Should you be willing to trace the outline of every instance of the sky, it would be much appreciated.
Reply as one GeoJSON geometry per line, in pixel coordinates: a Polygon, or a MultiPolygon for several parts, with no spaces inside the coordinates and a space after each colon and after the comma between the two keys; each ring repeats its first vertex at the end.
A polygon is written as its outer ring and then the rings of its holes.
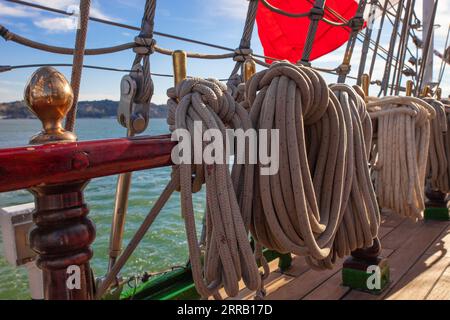
{"type": "MultiPolygon", "coordinates": [[[[157,5],[154,30],[222,45],[226,47],[236,48],[239,43],[245,19],[248,0],[158,0],[157,5]]],[[[13,32],[39,42],[66,47],[74,47],[75,31],[73,18],[17,5],[0,0],[0,23],[13,32]]],[[[80,100],[97,100],[106,99],[119,100],[119,88],[121,78],[125,73],[84,69],[80,93],[80,100]]],[[[92,0],[91,15],[97,17],[140,27],[145,0],[92,0]]],[[[47,63],[72,63],[72,57],[42,52],[0,39],[0,65],[13,65],[47,63]]],[[[136,31],[90,22],[86,48],[107,47],[133,41],[136,31]]],[[[24,85],[34,69],[19,69],[8,72],[0,73],[0,102],[22,100],[24,85]]],[[[227,78],[234,65],[233,60],[206,60],[190,59],[188,63],[188,74],[192,76],[227,78]]],[[[134,52],[129,51],[99,56],[85,56],[85,64],[129,69],[134,58],[134,52]]],[[[435,48],[443,52],[448,27],[450,12],[450,0],[441,0],[436,21],[435,48]]],[[[226,53],[220,50],[155,36],[158,46],[173,50],[177,49],[205,53],[226,53]]],[[[172,86],[173,79],[154,77],[155,91],[152,101],[157,104],[166,103],[166,89],[172,86]]],[[[171,57],[155,54],[151,56],[152,72],[172,74],[171,57]]],[[[340,64],[345,46],[313,62],[313,66],[333,68],[340,64]]],[[[78,6],[79,0],[27,0],[32,2],[72,12],[78,6]]],[[[252,47],[255,53],[264,53],[255,29],[252,41],[252,47]]],[[[384,66],[380,60],[375,67],[374,79],[380,79],[384,66]]],[[[383,32],[381,44],[386,47],[390,37],[390,29],[386,28],[383,32]]],[[[358,65],[361,48],[358,43],[352,61],[358,65]]],[[[450,95],[450,81],[445,82],[444,75],[443,95],[450,95]]],[[[416,11],[420,18],[422,10],[422,0],[416,0],[416,11]]],[[[70,80],[70,67],[58,67],[70,80]]],[[[324,75],[328,82],[336,82],[336,76],[324,75]]],[[[440,61],[435,59],[435,76],[440,66],[440,61]]]]}

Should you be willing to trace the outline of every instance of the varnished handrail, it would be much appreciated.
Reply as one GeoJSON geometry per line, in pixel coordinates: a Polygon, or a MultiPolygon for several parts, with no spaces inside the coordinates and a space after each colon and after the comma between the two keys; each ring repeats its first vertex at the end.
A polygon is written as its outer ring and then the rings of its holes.
{"type": "Polygon", "coordinates": [[[37,185],[63,183],[81,180],[85,180],[127,172],[161,167],[171,165],[171,151],[177,142],[170,139],[170,135],[163,135],[159,136],[143,136],[132,138],[125,138],[65,143],[60,143],[4,149],[0,149],[0,192],[5,192],[29,188],[37,185]]]}

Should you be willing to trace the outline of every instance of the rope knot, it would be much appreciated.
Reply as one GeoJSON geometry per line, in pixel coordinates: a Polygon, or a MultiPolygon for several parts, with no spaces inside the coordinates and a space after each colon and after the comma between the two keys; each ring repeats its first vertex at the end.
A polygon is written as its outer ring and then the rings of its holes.
{"type": "Polygon", "coordinates": [[[153,54],[155,50],[156,40],[151,37],[148,37],[141,35],[137,36],[136,36],[134,40],[137,46],[137,47],[133,48],[133,50],[136,54],[143,55],[148,55],[153,54]]]}
{"type": "Polygon", "coordinates": [[[314,7],[316,6],[312,7],[309,13],[309,16],[311,20],[321,20],[324,15],[324,9],[320,7],[314,7]]]}
{"type": "Polygon", "coordinates": [[[361,30],[364,25],[365,21],[363,17],[359,16],[352,17],[354,18],[349,19],[347,24],[350,29],[354,32],[357,32],[361,30]]]}
{"type": "Polygon", "coordinates": [[[180,101],[186,96],[189,95],[192,100],[196,100],[197,102],[201,102],[215,112],[224,123],[229,123],[233,118],[235,111],[235,102],[232,96],[228,93],[226,85],[216,79],[189,78],[183,81],[175,88],[176,96],[180,101]]]}
{"type": "Polygon", "coordinates": [[[239,62],[243,62],[247,59],[253,54],[253,50],[249,48],[245,48],[242,47],[235,49],[235,55],[233,58],[234,61],[239,62]]]}
{"type": "Polygon", "coordinates": [[[348,64],[343,63],[337,67],[336,72],[340,75],[348,75],[351,70],[351,66],[348,64]]]}

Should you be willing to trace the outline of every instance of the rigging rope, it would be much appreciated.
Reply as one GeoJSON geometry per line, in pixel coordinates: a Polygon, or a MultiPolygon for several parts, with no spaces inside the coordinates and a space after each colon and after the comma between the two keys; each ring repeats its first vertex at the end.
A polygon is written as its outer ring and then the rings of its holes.
{"type": "Polygon", "coordinates": [[[434,190],[438,190],[444,193],[450,193],[450,173],[449,175],[450,168],[449,164],[450,160],[450,143],[448,131],[448,125],[449,109],[444,104],[437,100],[432,98],[423,98],[432,107],[433,107],[436,113],[436,117],[432,119],[430,124],[431,126],[430,141],[428,163],[428,178],[431,186],[434,190]]]}
{"type": "MultiPolygon", "coordinates": [[[[341,257],[358,248],[369,247],[377,235],[380,218],[369,175],[366,145],[371,141],[371,124],[362,99],[351,87],[344,85],[332,85],[329,89],[321,76],[309,68],[296,66],[286,63],[275,63],[268,69],[255,74],[246,85],[246,96],[251,107],[250,115],[255,129],[279,129],[279,172],[272,176],[255,175],[251,231],[254,238],[264,246],[282,253],[291,252],[295,254],[307,256],[310,265],[315,268],[331,268],[337,257],[341,257]]],[[[256,173],[262,166],[258,165],[256,173]]]]}
{"type": "Polygon", "coordinates": [[[73,92],[73,102],[71,108],[67,114],[65,124],[65,129],[73,132],[75,127],[77,107],[79,97],[80,87],[83,65],[84,56],[86,41],[88,26],[91,1],[89,0],[80,0],[79,11],[80,9],[80,15],[78,28],[76,33],[76,37],[75,48],[73,58],[73,64],[71,76],[71,85],[73,92]]]}
{"type": "Polygon", "coordinates": [[[251,39],[254,27],[258,5],[258,0],[250,0],[249,3],[246,18],[242,35],[239,47],[235,50],[235,54],[234,59],[236,63],[231,73],[230,78],[234,78],[237,73],[242,66],[244,61],[250,57],[252,53],[251,46],[251,39]]]}
{"type": "Polygon", "coordinates": [[[378,2],[378,0],[371,0],[368,21],[365,34],[365,37],[362,46],[362,50],[360,60],[357,77],[358,78],[357,82],[357,86],[361,84],[361,78],[364,72],[368,53],[370,46],[370,42],[374,25],[375,19],[376,5],[378,2]]]}
{"type": "MultiPolygon", "coordinates": [[[[239,290],[238,282],[242,278],[249,290],[258,290],[261,286],[261,279],[253,252],[250,245],[246,228],[251,214],[253,165],[248,164],[244,166],[234,164],[231,176],[228,168],[226,156],[222,155],[223,163],[193,165],[182,163],[174,167],[172,178],[179,186],[181,194],[181,207],[186,229],[193,277],[198,292],[204,297],[214,296],[219,299],[218,290],[223,286],[228,296],[236,296],[239,290]],[[206,249],[204,262],[201,261],[201,251],[197,236],[192,198],[192,193],[200,190],[202,183],[206,183],[206,249]]],[[[243,107],[236,103],[227,90],[226,86],[216,80],[187,79],[168,91],[168,101],[169,115],[167,120],[170,130],[181,129],[187,130],[193,137],[195,129],[194,121],[200,121],[204,129],[213,129],[226,136],[225,127],[247,130],[252,126],[249,116],[243,107]]],[[[247,141],[245,150],[248,155],[249,146],[247,141]]]]}
{"type": "Polygon", "coordinates": [[[402,30],[400,36],[400,40],[398,52],[398,57],[397,57],[394,69],[394,74],[392,80],[392,84],[390,92],[391,96],[395,91],[395,95],[399,94],[399,88],[401,84],[402,80],[403,70],[408,46],[407,45],[409,38],[410,33],[408,31],[413,14],[413,8],[415,5],[415,0],[407,0],[405,11],[404,18],[402,22],[402,30]],[[394,92],[394,87],[396,88],[394,92]]]}
{"type": "MultiPolygon", "coordinates": [[[[156,0],[147,0],[145,4],[144,12],[141,25],[141,31],[134,41],[141,47],[133,48],[136,54],[132,66],[132,70],[139,70],[139,75],[135,72],[130,72],[128,76],[123,77],[121,83],[121,98],[117,112],[117,116],[120,124],[127,128],[127,136],[130,137],[145,130],[149,121],[149,111],[154,90],[153,81],[151,77],[150,66],[150,56],[153,52],[155,44],[153,37],[154,20],[156,8],[156,0]]],[[[128,172],[119,175],[117,182],[115,203],[114,208],[110,240],[109,261],[109,265],[108,269],[112,269],[121,250],[123,231],[128,205],[128,199],[131,183],[132,173],[128,172]]]]}
{"type": "MultiPolygon", "coordinates": [[[[348,40],[347,45],[342,64],[339,66],[339,70],[338,83],[344,83],[347,76],[350,70],[350,65],[351,59],[358,35],[362,32],[360,30],[364,23],[363,14],[366,6],[367,0],[360,0],[355,16],[352,20],[354,22],[352,26],[352,31],[348,40]]],[[[370,36],[364,34],[364,36],[369,38],[370,42],[370,36]]]]}
{"type": "Polygon", "coordinates": [[[387,61],[385,65],[382,81],[381,89],[380,90],[378,96],[381,96],[382,93],[387,94],[392,65],[393,55],[397,38],[399,25],[400,23],[403,6],[404,0],[400,0],[398,3],[396,16],[394,22],[392,29],[389,48],[389,53],[387,57],[387,61]]]}

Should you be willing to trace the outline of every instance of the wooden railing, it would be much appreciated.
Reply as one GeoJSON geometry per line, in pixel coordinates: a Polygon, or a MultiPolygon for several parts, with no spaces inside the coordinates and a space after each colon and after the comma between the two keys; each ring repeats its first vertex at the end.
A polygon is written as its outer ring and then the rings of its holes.
{"type": "Polygon", "coordinates": [[[154,168],[171,165],[170,154],[176,141],[171,141],[169,134],[160,136],[143,136],[132,138],[124,138],[92,141],[60,143],[4,149],[0,149],[0,192],[5,192],[29,188],[34,186],[65,183],[73,181],[85,180],[127,172],[154,168]]]}
{"type": "Polygon", "coordinates": [[[94,295],[94,281],[89,263],[93,253],[90,246],[95,237],[95,226],[87,216],[90,210],[84,200],[83,191],[90,179],[127,172],[154,168],[171,165],[171,151],[176,142],[171,142],[169,135],[161,136],[115,139],[79,142],[68,142],[4,149],[0,149],[0,192],[28,189],[35,197],[35,210],[33,216],[36,227],[30,233],[30,245],[37,254],[37,265],[44,273],[44,295],[46,299],[70,300],[75,299],[92,299],[94,295]],[[72,272],[80,279],[80,288],[68,286],[72,272]]]}

